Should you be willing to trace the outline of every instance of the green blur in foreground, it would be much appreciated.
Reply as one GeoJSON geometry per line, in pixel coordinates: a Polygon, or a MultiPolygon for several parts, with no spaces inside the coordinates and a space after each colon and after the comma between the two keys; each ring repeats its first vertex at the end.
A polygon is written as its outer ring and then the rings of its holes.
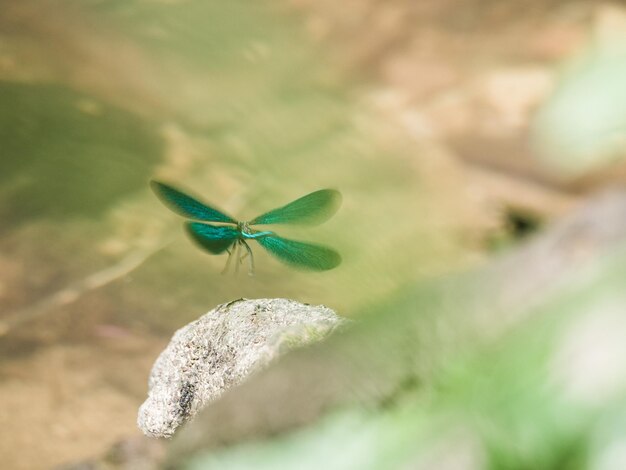
{"type": "MultiPolygon", "coordinates": [[[[197,454],[184,468],[188,470],[215,469],[309,469],[324,468],[328,470],[407,468],[425,469],[446,468],[506,470],[515,469],[614,469],[626,461],[619,449],[626,431],[626,373],[626,351],[622,339],[626,333],[626,319],[622,313],[626,304],[622,281],[626,276],[626,253],[622,250],[587,271],[580,285],[572,285],[530,312],[531,320],[493,344],[475,349],[473,354],[445,365],[433,384],[410,384],[383,407],[372,409],[349,407],[326,416],[308,427],[267,440],[241,444],[197,454]]],[[[417,313],[406,311],[405,316],[417,313]]]]}

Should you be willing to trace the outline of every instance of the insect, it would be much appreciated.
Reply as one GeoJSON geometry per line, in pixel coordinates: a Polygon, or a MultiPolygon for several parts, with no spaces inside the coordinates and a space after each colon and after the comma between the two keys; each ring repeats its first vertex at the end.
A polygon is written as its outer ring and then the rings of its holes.
{"type": "Polygon", "coordinates": [[[341,263],[341,256],[334,249],[321,245],[287,239],[279,236],[275,232],[257,230],[251,227],[258,225],[283,224],[316,225],[328,220],[338,209],[341,202],[341,193],[332,189],[324,189],[313,192],[282,206],[264,213],[247,222],[238,221],[218,210],[165,183],[152,180],[150,184],[152,189],[165,205],[177,214],[194,220],[185,222],[185,228],[192,239],[203,249],[213,254],[229,253],[223,273],[227,272],[232,258],[236,258],[234,272],[247,256],[249,260],[249,274],[254,275],[254,257],[248,241],[255,240],[272,255],[283,262],[297,268],[319,271],[333,269],[341,263]],[[211,224],[206,222],[220,223],[220,225],[211,224]],[[240,255],[241,249],[246,251],[240,255]]]}

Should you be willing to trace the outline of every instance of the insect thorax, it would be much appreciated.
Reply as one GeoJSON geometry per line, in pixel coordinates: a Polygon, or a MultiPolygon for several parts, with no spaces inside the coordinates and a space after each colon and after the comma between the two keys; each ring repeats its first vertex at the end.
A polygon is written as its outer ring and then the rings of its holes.
{"type": "Polygon", "coordinates": [[[242,238],[247,239],[256,239],[264,237],[270,235],[274,235],[274,232],[270,231],[260,231],[250,227],[248,222],[237,222],[237,228],[240,233],[242,238]]]}
{"type": "Polygon", "coordinates": [[[243,236],[244,235],[251,235],[256,232],[256,231],[249,226],[248,222],[241,222],[241,221],[237,223],[237,228],[243,236]]]}

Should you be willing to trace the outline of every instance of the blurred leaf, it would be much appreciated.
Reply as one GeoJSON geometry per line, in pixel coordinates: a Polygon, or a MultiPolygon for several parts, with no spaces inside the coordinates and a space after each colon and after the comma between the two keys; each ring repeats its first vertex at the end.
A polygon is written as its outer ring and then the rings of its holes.
{"type": "MultiPolygon", "coordinates": [[[[626,331],[626,316],[614,314],[625,310],[626,300],[621,285],[626,273],[626,254],[623,249],[626,238],[626,194],[620,193],[604,196],[525,246],[477,272],[433,286],[412,287],[377,308],[349,331],[331,336],[325,343],[292,353],[209,406],[175,438],[171,454],[172,464],[213,449],[214,454],[200,456],[201,462],[227,467],[232,463],[274,463],[279,450],[301,455],[303,461],[325,462],[363,443],[364,461],[379,462],[394,457],[419,460],[422,439],[425,454],[431,455],[430,438],[437,436],[443,419],[444,434],[456,435],[458,429],[471,459],[490,461],[489,468],[581,468],[590,426],[626,392],[626,350],[619,339],[626,331]],[[618,355],[600,377],[582,370],[580,377],[567,358],[584,367],[586,357],[603,346],[618,355]],[[348,410],[347,418],[330,419],[290,436],[288,432],[336,410],[348,410]],[[605,400],[595,403],[587,392],[603,382],[605,400]],[[585,321],[600,320],[590,338],[579,337],[578,331],[586,332],[585,321]],[[325,434],[336,432],[344,437],[334,440],[322,455],[325,434]],[[267,446],[240,443],[269,436],[279,436],[275,442],[268,440],[267,446]],[[581,239],[600,251],[582,253],[576,248],[581,239]],[[235,450],[214,451],[231,443],[235,450]],[[243,450],[250,451],[253,459],[247,461],[243,450]],[[386,428],[387,419],[395,423],[386,428]]],[[[422,468],[443,468],[433,463],[422,468]]]]}

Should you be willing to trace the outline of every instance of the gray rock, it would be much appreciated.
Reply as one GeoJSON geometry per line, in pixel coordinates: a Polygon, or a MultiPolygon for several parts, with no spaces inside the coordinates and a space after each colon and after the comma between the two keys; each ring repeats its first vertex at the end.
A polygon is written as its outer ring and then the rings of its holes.
{"type": "Polygon", "coordinates": [[[312,306],[285,299],[262,299],[252,300],[240,299],[220,306],[177,331],[167,347],[160,355],[153,366],[149,380],[148,398],[139,409],[138,426],[147,436],[170,438],[178,427],[190,419],[203,407],[220,396],[227,389],[243,381],[249,374],[263,366],[288,349],[320,340],[344,321],[331,310],[323,306],[312,306]]]}

